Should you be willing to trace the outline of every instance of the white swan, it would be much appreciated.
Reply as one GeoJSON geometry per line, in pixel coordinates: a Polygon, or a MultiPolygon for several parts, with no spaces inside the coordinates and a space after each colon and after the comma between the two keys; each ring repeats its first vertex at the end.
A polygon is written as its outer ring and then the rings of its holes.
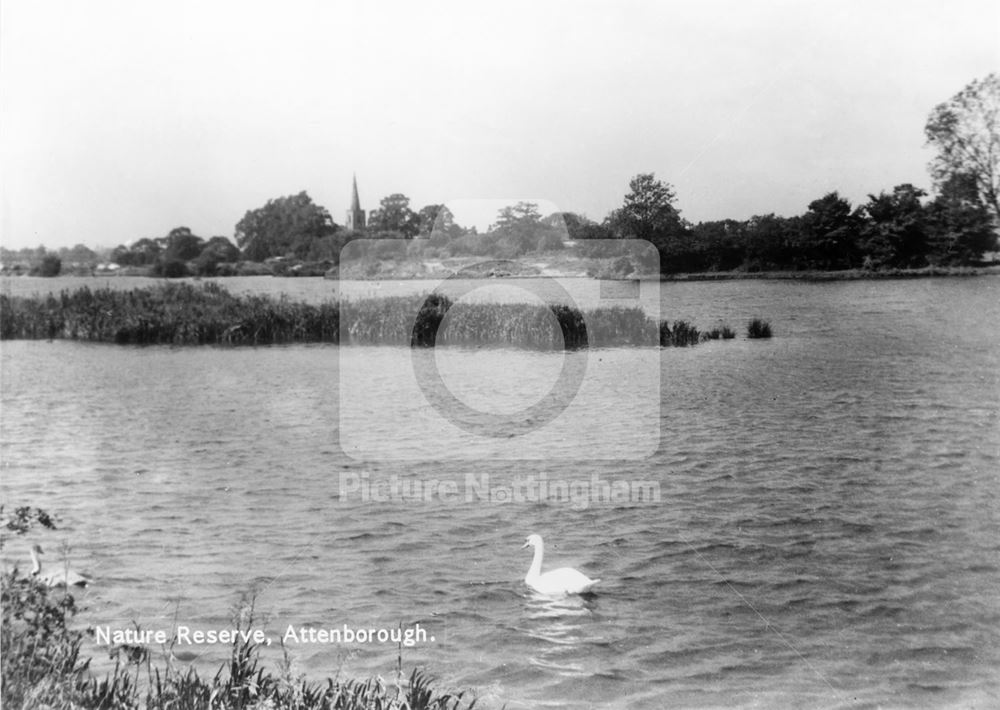
{"type": "Polygon", "coordinates": [[[30,552],[33,564],[32,575],[49,586],[72,586],[85,587],[89,584],[91,580],[67,568],[54,570],[43,573],[39,557],[39,555],[44,554],[40,545],[36,544],[32,546],[30,552]]]}
{"type": "Polygon", "coordinates": [[[544,547],[542,537],[536,534],[529,535],[521,549],[531,546],[535,548],[533,560],[525,579],[526,585],[537,592],[548,595],[556,595],[579,594],[587,591],[601,580],[592,580],[574,568],[559,568],[542,574],[541,569],[544,551],[544,547]]]}

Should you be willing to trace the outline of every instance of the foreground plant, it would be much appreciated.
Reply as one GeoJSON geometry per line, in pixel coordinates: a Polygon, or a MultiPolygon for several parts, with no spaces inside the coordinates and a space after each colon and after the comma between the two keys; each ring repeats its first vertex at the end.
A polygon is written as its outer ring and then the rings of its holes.
{"type": "MultiPolygon", "coordinates": [[[[233,643],[229,660],[210,678],[202,678],[192,666],[180,671],[167,655],[162,666],[154,666],[148,647],[121,645],[110,649],[116,667],[101,679],[90,673],[91,658],[81,658],[81,648],[87,633],[72,626],[78,608],[72,595],[63,588],[52,588],[30,575],[24,575],[16,566],[0,574],[0,602],[3,608],[0,623],[0,705],[5,708],[75,708],[101,710],[128,710],[144,708],[151,710],[239,710],[288,708],[298,710],[454,710],[474,708],[476,699],[466,700],[464,693],[439,692],[427,674],[415,669],[406,680],[401,677],[396,685],[387,685],[382,679],[309,681],[291,674],[288,659],[278,673],[264,669],[260,663],[259,648],[249,633],[233,643]]],[[[18,508],[4,520],[4,528],[19,536],[37,525],[55,529],[50,516],[40,509],[18,508]]],[[[245,595],[234,614],[235,627],[249,631],[254,622],[253,595],[245,595]]]]}
{"type": "MultiPolygon", "coordinates": [[[[91,659],[80,657],[85,632],[71,627],[78,608],[71,594],[51,588],[30,576],[23,576],[16,568],[0,577],[2,588],[2,688],[0,696],[4,708],[91,708],[104,710],[135,709],[209,708],[213,710],[281,708],[336,710],[456,710],[475,707],[475,699],[466,700],[465,693],[445,693],[434,688],[431,677],[417,669],[398,685],[389,685],[381,679],[312,681],[283,672],[271,672],[261,665],[258,645],[249,640],[234,642],[229,659],[211,678],[203,678],[192,666],[180,671],[168,658],[162,667],[155,666],[146,647],[122,646],[112,648],[116,667],[103,678],[94,677],[89,670],[91,659]]],[[[238,624],[250,629],[252,614],[238,624]]]]}

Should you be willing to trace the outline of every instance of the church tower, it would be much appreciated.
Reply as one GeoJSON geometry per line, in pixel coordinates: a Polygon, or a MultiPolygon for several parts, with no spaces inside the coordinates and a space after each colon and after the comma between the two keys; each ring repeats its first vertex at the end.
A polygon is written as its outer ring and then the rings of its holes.
{"type": "Polygon", "coordinates": [[[347,229],[359,231],[364,229],[366,225],[366,219],[365,212],[361,209],[357,186],[356,175],[353,178],[351,206],[346,213],[346,220],[345,225],[347,229]]]}

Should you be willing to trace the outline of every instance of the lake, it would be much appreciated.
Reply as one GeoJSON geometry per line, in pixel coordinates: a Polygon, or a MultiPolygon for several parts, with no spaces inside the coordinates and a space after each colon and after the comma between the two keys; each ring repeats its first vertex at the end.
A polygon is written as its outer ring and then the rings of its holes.
{"type": "MultiPolygon", "coordinates": [[[[59,341],[1,343],[3,504],[39,506],[59,516],[61,529],[8,543],[4,562],[25,564],[29,542],[41,541],[54,567],[66,542],[72,567],[92,573],[98,582],[79,595],[82,623],[114,628],[227,629],[240,594],[254,588],[259,625],[274,642],[263,654],[276,661],[289,628],[373,630],[374,641],[337,644],[286,639],[295,670],[311,677],[393,675],[401,652],[403,668],[424,667],[445,687],[475,689],[483,707],[649,708],[674,707],[988,707],[1000,696],[1000,277],[886,281],[737,281],[643,284],[638,304],[704,328],[725,322],[739,332],[737,339],[662,350],[641,348],[549,353],[509,349],[298,346],[227,348],[124,347],[59,341]],[[569,565],[601,579],[592,596],[552,600],[532,594],[522,582],[532,556],[520,547],[530,532],[546,539],[546,569],[569,565]],[[482,423],[455,422],[414,375],[435,370],[455,400],[483,414],[482,423]],[[586,373],[569,403],[548,397],[566,370],[586,373]],[[412,647],[377,641],[377,632],[401,627],[426,634],[412,647]],[[773,340],[747,340],[744,325],[753,316],[771,321],[773,340]]],[[[602,301],[592,282],[517,281],[483,298],[571,298],[587,308],[602,301]]],[[[316,302],[334,297],[335,281],[263,278],[221,280],[231,291],[281,292],[316,302]]],[[[109,283],[114,287],[149,285],[147,279],[7,279],[0,286],[8,294],[109,283]]],[[[193,644],[174,651],[212,673],[227,653],[226,645],[193,644]]],[[[394,293],[423,287],[413,282],[344,284],[346,294],[394,293]]],[[[109,666],[103,648],[91,647],[97,669],[109,666]]]]}

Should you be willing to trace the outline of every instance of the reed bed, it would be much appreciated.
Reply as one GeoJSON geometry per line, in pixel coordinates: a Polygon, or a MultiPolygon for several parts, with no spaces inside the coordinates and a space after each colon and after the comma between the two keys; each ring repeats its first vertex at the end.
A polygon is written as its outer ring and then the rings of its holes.
{"type": "Polygon", "coordinates": [[[19,297],[0,296],[0,339],[68,339],[136,345],[265,344],[292,342],[337,342],[339,335],[339,311],[336,304],[311,305],[280,298],[256,295],[237,297],[214,283],[200,285],[169,283],[158,287],[125,291],[108,289],[64,291],[58,295],[19,297]]]}
{"type": "Polygon", "coordinates": [[[724,340],[736,338],[736,333],[726,325],[714,327],[710,330],[701,333],[701,337],[702,341],[723,339],[724,340]]]}
{"type": "Polygon", "coordinates": [[[348,300],[314,305],[266,295],[235,296],[217,284],[168,283],[160,286],[126,291],[84,288],[55,295],[25,297],[0,295],[0,339],[67,339],[134,345],[262,345],[292,343],[390,344],[426,347],[441,345],[495,345],[547,350],[632,346],[691,346],[702,340],[735,337],[728,327],[716,328],[704,334],[687,321],[656,322],[637,307],[602,307],[585,312],[565,305],[476,303],[456,303],[441,294],[348,300]]]}
{"type": "Polygon", "coordinates": [[[675,321],[671,327],[667,321],[661,321],[659,331],[661,348],[670,346],[679,347],[684,347],[697,344],[701,340],[700,333],[696,327],[685,321],[675,321]]]}
{"type": "Polygon", "coordinates": [[[768,321],[757,318],[753,318],[748,324],[747,329],[747,337],[751,339],[755,339],[772,338],[772,330],[768,321]]]}

